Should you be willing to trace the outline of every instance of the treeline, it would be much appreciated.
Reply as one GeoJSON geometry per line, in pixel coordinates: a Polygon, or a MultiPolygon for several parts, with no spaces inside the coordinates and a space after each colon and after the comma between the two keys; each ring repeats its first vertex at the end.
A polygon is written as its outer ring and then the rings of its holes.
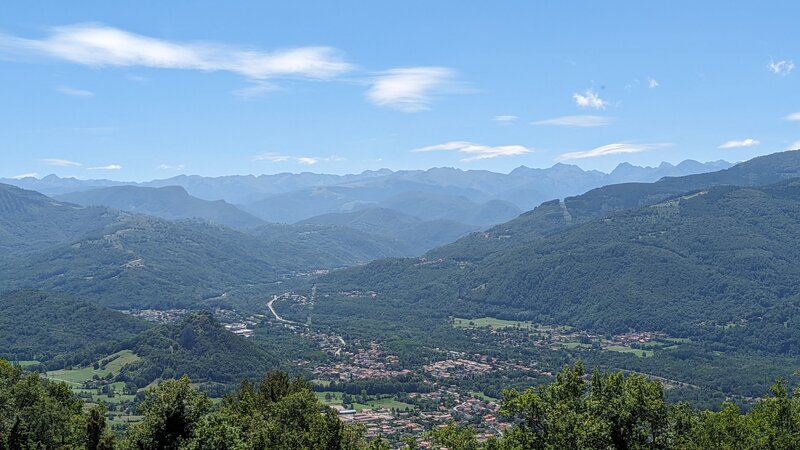
{"type": "MultiPolygon", "coordinates": [[[[308,383],[281,372],[270,372],[258,383],[244,382],[216,406],[192,385],[188,377],[165,381],[147,391],[138,409],[143,421],[131,426],[123,437],[115,439],[108,430],[102,405],[86,409],[65,384],[47,381],[35,373],[24,374],[20,368],[0,359],[0,450],[33,449],[130,449],[219,450],[270,449],[381,450],[390,448],[385,439],[365,440],[362,427],[341,422],[336,413],[317,400],[308,383]]],[[[502,437],[480,442],[473,429],[453,424],[419,436],[402,437],[404,449],[416,449],[420,440],[430,441],[434,447],[453,450],[618,449],[800,449],[800,397],[789,392],[781,381],[775,384],[770,395],[757,401],[749,412],[743,413],[732,403],[723,404],[719,411],[697,410],[685,403],[671,404],[665,401],[662,385],[641,375],[626,376],[619,372],[597,372],[587,375],[581,362],[562,370],[552,383],[519,391],[505,391],[501,412],[513,424],[502,437]]]]}

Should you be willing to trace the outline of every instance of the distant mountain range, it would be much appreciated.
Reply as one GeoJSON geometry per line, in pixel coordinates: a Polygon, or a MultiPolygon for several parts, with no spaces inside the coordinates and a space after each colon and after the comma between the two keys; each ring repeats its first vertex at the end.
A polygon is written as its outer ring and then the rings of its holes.
{"type": "MultiPolygon", "coordinates": [[[[431,192],[465,197],[474,202],[481,203],[494,199],[508,201],[522,210],[530,209],[543,201],[578,194],[599,186],[625,182],[651,182],[666,176],[678,176],[720,170],[733,165],[724,161],[702,163],[688,160],[676,165],[664,163],[656,167],[639,167],[624,163],[608,174],[593,170],[585,171],[575,165],[557,164],[547,169],[534,169],[522,166],[507,174],[478,170],[463,170],[451,168],[435,168],[427,170],[392,171],[385,169],[350,175],[333,175],[309,173],[290,174],[207,177],[182,175],[171,178],[141,183],[133,183],[105,180],[80,180],[49,175],[43,178],[0,179],[0,182],[40,192],[46,195],[55,196],[98,188],[127,185],[151,187],[182,186],[190,195],[207,200],[224,200],[232,204],[251,207],[268,218],[272,213],[263,204],[259,207],[257,202],[272,198],[281,206],[281,195],[303,191],[310,195],[325,195],[329,191],[320,188],[336,186],[341,188],[329,194],[339,200],[331,211],[314,210],[296,221],[325,212],[345,212],[339,208],[349,208],[355,206],[353,202],[373,204],[404,192],[431,192]],[[380,194],[365,194],[364,191],[380,191],[380,194]],[[343,202],[340,196],[349,198],[343,202]]],[[[292,213],[290,219],[304,215],[292,213]]]]}

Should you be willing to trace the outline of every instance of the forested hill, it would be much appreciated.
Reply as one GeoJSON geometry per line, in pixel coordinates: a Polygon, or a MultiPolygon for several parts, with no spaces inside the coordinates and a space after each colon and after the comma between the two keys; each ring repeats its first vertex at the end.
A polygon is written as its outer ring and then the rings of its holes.
{"type": "Polygon", "coordinates": [[[610,333],[632,330],[665,331],[673,335],[715,342],[732,349],[756,349],[769,352],[797,354],[800,347],[800,289],[796,282],[800,275],[800,181],[787,181],[772,186],[756,188],[718,187],[699,191],[650,206],[621,212],[571,228],[546,238],[534,240],[474,262],[443,260],[394,260],[377,262],[364,267],[333,274],[319,284],[327,292],[357,290],[378,291],[377,301],[390,301],[395,305],[407,303],[408,314],[449,314],[523,318],[545,323],[559,323],[610,333]]]}
{"type": "Polygon", "coordinates": [[[46,293],[35,291],[20,291],[0,295],[0,358],[8,358],[12,360],[36,360],[44,363],[51,369],[73,364],[83,363],[85,358],[93,362],[95,356],[103,354],[121,342],[132,338],[149,326],[146,322],[97,305],[61,294],[46,293]]]}
{"type": "Polygon", "coordinates": [[[84,207],[54,200],[37,192],[21,189],[10,185],[0,184],[0,260],[23,253],[29,253],[79,238],[88,232],[114,223],[120,220],[121,213],[98,207],[84,207]]]}
{"type": "Polygon", "coordinates": [[[143,388],[156,379],[174,378],[186,374],[199,382],[214,382],[230,384],[246,378],[255,379],[261,376],[267,371],[279,368],[281,363],[278,358],[247,339],[227,331],[208,312],[198,312],[191,314],[179,323],[157,326],[147,330],[123,344],[121,348],[133,351],[140,359],[123,367],[118,379],[133,382],[143,388]]]}
{"type": "Polygon", "coordinates": [[[561,203],[557,200],[549,201],[509,222],[493,227],[485,232],[475,233],[450,244],[431,251],[428,256],[432,258],[451,257],[463,260],[480,258],[494,251],[512,248],[526,241],[542,237],[567,227],[608,215],[616,211],[648,205],[694,190],[715,186],[729,185],[734,186],[764,186],[800,176],[800,151],[794,150],[759,157],[743,162],[725,170],[679,177],[666,177],[654,183],[627,183],[611,185],[591,190],[581,195],[565,198],[561,203]]]}

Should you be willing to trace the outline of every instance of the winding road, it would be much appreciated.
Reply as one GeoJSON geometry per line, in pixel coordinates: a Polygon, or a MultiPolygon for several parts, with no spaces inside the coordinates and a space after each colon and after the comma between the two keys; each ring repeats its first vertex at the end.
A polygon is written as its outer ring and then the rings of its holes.
{"type": "MultiPolygon", "coordinates": [[[[308,327],[308,325],[282,318],[276,311],[273,306],[274,302],[282,298],[289,296],[292,293],[286,293],[279,295],[273,295],[270,301],[267,302],[267,306],[274,318],[279,322],[291,325],[304,327],[308,327]]],[[[335,335],[341,344],[341,347],[336,350],[335,355],[339,356],[346,345],[345,340],[341,336],[335,335]]],[[[310,303],[314,303],[316,295],[316,284],[312,288],[310,303]]]]}

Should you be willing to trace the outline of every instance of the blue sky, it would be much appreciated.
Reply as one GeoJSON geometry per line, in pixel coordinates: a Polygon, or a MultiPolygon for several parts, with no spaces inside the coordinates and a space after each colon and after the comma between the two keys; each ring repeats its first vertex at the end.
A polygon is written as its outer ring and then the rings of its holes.
{"type": "Polygon", "coordinates": [[[644,166],[687,159],[738,161],[800,145],[800,137],[800,66],[796,21],[800,11],[796,2],[690,1],[481,2],[408,0],[388,2],[339,1],[247,2],[40,2],[4,1],[0,5],[0,176],[31,174],[138,180],[169,177],[182,173],[213,176],[308,171],[344,174],[377,168],[412,169],[439,166],[507,171],[519,166],[548,167],[559,161],[607,171],[623,160],[644,166]]]}

